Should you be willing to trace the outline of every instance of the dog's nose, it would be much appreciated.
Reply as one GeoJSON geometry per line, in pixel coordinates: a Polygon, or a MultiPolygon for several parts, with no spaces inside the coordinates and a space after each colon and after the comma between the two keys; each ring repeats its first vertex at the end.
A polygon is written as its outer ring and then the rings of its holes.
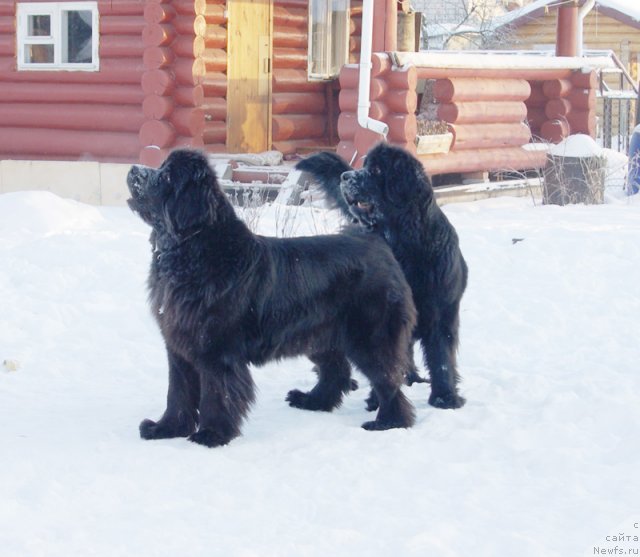
{"type": "Polygon", "coordinates": [[[346,171],[341,174],[341,180],[346,182],[347,181],[352,180],[355,174],[355,172],[353,171],[346,171]]]}
{"type": "Polygon", "coordinates": [[[149,170],[146,166],[140,165],[133,165],[130,170],[130,173],[131,177],[144,179],[148,176],[148,172],[149,170]]]}

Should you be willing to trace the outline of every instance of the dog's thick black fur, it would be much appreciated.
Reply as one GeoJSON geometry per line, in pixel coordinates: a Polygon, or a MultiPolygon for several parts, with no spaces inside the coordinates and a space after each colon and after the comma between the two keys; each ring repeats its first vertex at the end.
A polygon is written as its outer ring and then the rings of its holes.
{"type": "Polygon", "coordinates": [[[197,151],[178,150],[171,153],[159,170],[133,165],[126,180],[132,197],[128,204],[152,228],[151,239],[153,251],[149,282],[151,308],[165,340],[169,365],[169,384],[166,410],[159,421],[145,420],[139,425],[142,438],[149,439],[189,436],[190,440],[212,447],[226,444],[240,434],[240,427],[254,398],[254,386],[248,366],[283,357],[305,354],[314,364],[320,381],[309,393],[293,390],[286,397],[292,407],[329,411],[341,405],[343,394],[350,390],[350,361],[368,377],[381,403],[375,420],[363,424],[364,429],[377,430],[413,425],[414,409],[400,389],[407,366],[407,349],[416,318],[410,288],[385,241],[373,241],[359,228],[341,235],[283,239],[254,235],[234,212],[205,157],[197,151]]]}
{"type": "MultiPolygon", "coordinates": [[[[459,378],[456,360],[459,337],[459,307],[467,282],[468,270],[460,249],[457,233],[437,204],[431,182],[419,161],[405,150],[381,142],[366,155],[363,169],[354,170],[336,154],[326,152],[315,154],[299,162],[295,167],[312,174],[329,198],[345,215],[386,239],[402,268],[411,287],[418,314],[418,322],[414,336],[420,340],[431,381],[430,404],[440,408],[459,408],[466,402],[457,389],[459,378]]],[[[409,372],[409,382],[415,380],[417,373],[414,367],[409,372]]],[[[370,404],[375,408],[375,396],[370,404]]]]}

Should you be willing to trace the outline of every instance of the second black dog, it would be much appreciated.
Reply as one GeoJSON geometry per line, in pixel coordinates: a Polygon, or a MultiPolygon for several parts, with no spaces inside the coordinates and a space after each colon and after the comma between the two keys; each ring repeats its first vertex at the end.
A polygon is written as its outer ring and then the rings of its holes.
{"type": "MultiPolygon", "coordinates": [[[[402,268],[411,287],[418,314],[418,322],[414,335],[420,341],[431,380],[430,405],[441,408],[460,408],[466,400],[458,394],[457,350],[459,342],[459,313],[460,303],[467,284],[468,270],[460,249],[457,233],[437,204],[431,182],[419,160],[403,149],[380,143],[367,154],[362,170],[354,170],[339,156],[326,152],[315,154],[299,162],[295,168],[311,173],[327,195],[345,215],[385,238],[402,268]]],[[[409,383],[417,377],[415,368],[409,372],[409,383]]]]}

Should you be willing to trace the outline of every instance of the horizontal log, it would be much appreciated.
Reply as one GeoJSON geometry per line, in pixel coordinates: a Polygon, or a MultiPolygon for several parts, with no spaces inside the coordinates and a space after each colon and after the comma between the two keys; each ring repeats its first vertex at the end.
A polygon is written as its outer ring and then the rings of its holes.
{"type": "Polygon", "coordinates": [[[142,124],[139,133],[139,138],[141,146],[155,146],[161,148],[167,148],[172,146],[177,136],[175,129],[169,122],[162,120],[148,120],[142,124]]]}
{"type": "Polygon", "coordinates": [[[289,29],[281,29],[275,28],[273,32],[273,47],[285,47],[306,49],[308,46],[308,39],[306,30],[303,31],[297,28],[289,29]]]}
{"type": "Polygon", "coordinates": [[[108,58],[135,58],[139,60],[143,56],[145,48],[140,36],[129,36],[107,35],[103,35],[100,39],[99,51],[101,59],[108,58]]]}
{"type": "Polygon", "coordinates": [[[450,78],[436,80],[433,90],[434,99],[439,102],[480,101],[524,101],[531,95],[531,87],[527,81],[523,79],[485,78],[450,78]]]}
{"type": "Polygon", "coordinates": [[[145,22],[153,24],[164,23],[169,23],[176,17],[176,11],[174,7],[168,4],[161,4],[154,2],[147,2],[144,8],[144,18],[145,22]]]}
{"type": "Polygon", "coordinates": [[[210,122],[205,122],[203,133],[203,140],[205,144],[222,144],[226,142],[227,132],[227,124],[223,121],[214,121],[210,122]]]}
{"type": "Polygon", "coordinates": [[[27,103],[41,103],[45,97],[48,103],[73,103],[80,102],[90,104],[96,104],[135,105],[140,106],[144,98],[144,94],[139,85],[117,84],[83,84],[57,83],[47,84],[46,92],[32,84],[26,83],[2,82],[0,96],[4,103],[20,102],[27,103]]]}
{"type": "Polygon", "coordinates": [[[131,160],[136,160],[140,145],[136,133],[122,133],[102,131],[89,131],[50,129],[39,129],[35,134],[33,128],[11,127],[3,127],[0,137],[0,151],[5,155],[19,154],[23,155],[34,154],[40,158],[55,157],[60,157],[66,160],[100,160],[114,158],[127,158],[131,160]]]}
{"type": "Polygon", "coordinates": [[[210,99],[207,99],[207,102],[202,104],[201,107],[205,115],[205,122],[218,121],[226,121],[227,115],[227,101],[223,98],[214,98],[210,99]]]}
{"type": "Polygon", "coordinates": [[[317,139],[305,139],[273,142],[273,148],[278,151],[286,155],[294,154],[304,152],[325,150],[331,146],[323,139],[319,138],[317,139]]]}
{"type": "Polygon", "coordinates": [[[586,110],[595,108],[597,103],[596,93],[596,89],[588,89],[574,88],[569,95],[568,99],[574,109],[586,110]]]}
{"type": "Polygon", "coordinates": [[[2,126],[31,128],[35,130],[41,128],[65,130],[87,130],[94,131],[98,130],[122,132],[137,132],[144,119],[141,108],[133,105],[98,105],[74,103],[61,104],[49,103],[12,103],[2,102],[0,106],[0,120],[2,126]]]}
{"type": "Polygon", "coordinates": [[[308,0],[278,0],[278,4],[284,6],[292,7],[297,8],[308,8],[308,0]]]}
{"type": "Polygon", "coordinates": [[[13,17],[15,14],[15,4],[12,2],[3,2],[5,3],[0,3],[0,16],[9,16],[13,17]]]}
{"type": "Polygon", "coordinates": [[[161,149],[155,146],[144,146],[139,152],[138,156],[140,164],[150,167],[155,168],[159,168],[166,158],[170,153],[170,150],[166,149],[161,149]]]}
{"type": "Polygon", "coordinates": [[[389,72],[392,67],[390,59],[387,55],[380,53],[373,53],[371,59],[371,77],[378,77],[389,72]]]}
{"type": "Polygon", "coordinates": [[[142,90],[145,95],[153,95],[166,96],[171,94],[176,85],[175,80],[172,73],[167,70],[158,69],[146,71],[142,76],[141,81],[142,90]]]}
{"type": "Polygon", "coordinates": [[[214,24],[226,24],[227,20],[227,14],[224,3],[214,4],[208,3],[204,14],[207,23],[214,24]]]}
{"type": "Polygon", "coordinates": [[[282,26],[288,29],[294,27],[300,27],[306,29],[308,25],[308,9],[304,8],[299,8],[288,6],[284,6],[277,3],[273,9],[273,17],[274,25],[278,26],[282,26]]]}
{"type": "Polygon", "coordinates": [[[562,98],[555,98],[549,100],[545,107],[545,114],[549,120],[553,120],[560,117],[565,117],[572,110],[572,106],[569,100],[562,98]]]}
{"type": "Polygon", "coordinates": [[[525,119],[527,112],[526,106],[523,102],[512,101],[508,102],[471,102],[442,104],[438,106],[437,113],[438,119],[443,120],[449,123],[489,123],[520,122],[525,119]]]}
{"type": "Polygon", "coordinates": [[[0,58],[0,75],[5,67],[10,74],[10,79],[14,82],[49,84],[54,83],[129,84],[139,84],[143,69],[140,60],[132,58],[106,58],[100,61],[100,72],[95,72],[33,71],[15,72],[15,58],[0,58]]]}
{"type": "Polygon", "coordinates": [[[558,143],[570,135],[570,126],[567,120],[563,118],[557,118],[552,120],[548,120],[541,125],[540,132],[540,137],[552,143],[558,143]]]}
{"type": "Polygon", "coordinates": [[[142,31],[146,24],[144,17],[133,15],[105,15],[101,13],[100,18],[100,39],[108,35],[116,35],[121,36],[128,35],[140,37],[142,31]]]}
{"type": "Polygon", "coordinates": [[[551,99],[564,98],[569,94],[573,87],[572,83],[570,79],[555,79],[543,82],[543,91],[546,97],[551,99]]]}
{"type": "Polygon", "coordinates": [[[198,83],[201,78],[206,74],[206,66],[201,58],[195,59],[195,60],[187,58],[177,58],[172,67],[175,77],[177,83],[184,86],[192,86],[198,83]]]}
{"type": "Polygon", "coordinates": [[[418,159],[422,162],[427,172],[431,175],[484,171],[515,171],[540,168],[544,167],[546,163],[546,153],[542,151],[529,151],[519,147],[497,149],[481,149],[470,151],[451,152],[447,154],[433,155],[418,155],[418,159]]]}
{"type": "Polygon", "coordinates": [[[306,70],[308,61],[307,53],[304,50],[292,48],[273,48],[273,68],[289,68],[306,70]]]}
{"type": "Polygon", "coordinates": [[[196,54],[201,55],[201,52],[196,53],[194,37],[192,36],[183,36],[177,36],[171,44],[171,49],[175,52],[178,57],[191,58],[195,58],[196,54]]]}
{"type": "MultiPolygon", "coordinates": [[[[375,145],[385,140],[383,136],[374,132],[371,130],[363,128],[359,128],[356,133],[354,140],[354,145],[358,154],[357,160],[355,162],[359,164],[374,145],[375,145]]],[[[404,143],[404,141],[400,141],[400,143],[404,143]]],[[[357,167],[357,164],[352,165],[357,167]]]]}
{"type": "Polygon", "coordinates": [[[143,56],[143,62],[146,69],[150,70],[154,69],[169,68],[176,58],[175,52],[169,47],[148,47],[144,49],[143,56]]]}
{"type": "Polygon", "coordinates": [[[565,78],[571,77],[572,69],[501,69],[479,68],[440,68],[416,67],[418,79],[445,79],[453,77],[486,78],[498,78],[521,79],[532,80],[530,79],[545,80],[565,78]]]}
{"type": "Polygon", "coordinates": [[[0,56],[11,56],[11,57],[15,56],[15,40],[10,34],[5,36],[0,36],[0,56]]]}
{"type": "Polygon", "coordinates": [[[138,0],[100,0],[98,4],[100,16],[107,15],[119,15],[126,16],[139,15],[143,14],[143,3],[138,0]]]}
{"type": "Polygon", "coordinates": [[[344,160],[355,168],[361,167],[362,163],[358,156],[353,139],[349,140],[341,140],[338,144],[336,148],[336,154],[340,156],[344,160]]]}
{"type": "Polygon", "coordinates": [[[205,31],[201,38],[204,42],[207,48],[226,48],[227,44],[227,29],[221,25],[216,25],[210,24],[205,26],[205,31]]]}
{"type": "Polygon", "coordinates": [[[308,81],[306,70],[290,69],[282,69],[274,68],[273,73],[273,92],[313,92],[324,91],[326,85],[324,82],[312,81],[308,81]]]}
{"type": "Polygon", "coordinates": [[[385,75],[385,79],[389,85],[389,89],[415,90],[417,89],[418,75],[415,67],[409,65],[408,67],[395,69],[385,75]]]}
{"type": "Polygon", "coordinates": [[[531,133],[529,127],[523,123],[500,123],[496,124],[475,124],[450,125],[454,135],[454,141],[452,147],[453,151],[471,150],[488,148],[525,145],[531,141],[531,133]]]}
{"type": "Polygon", "coordinates": [[[543,82],[535,81],[530,81],[531,91],[530,95],[525,101],[528,106],[544,106],[548,99],[543,90],[543,82]]]}
{"type": "Polygon", "coordinates": [[[274,115],[272,119],[272,127],[273,141],[282,141],[294,139],[303,139],[323,137],[326,130],[326,117],[323,115],[308,115],[274,115]]]}
{"type": "Polygon", "coordinates": [[[337,129],[338,135],[341,141],[348,140],[353,141],[356,133],[359,127],[356,114],[351,112],[341,112],[338,118],[337,129]]]}
{"type": "Polygon", "coordinates": [[[598,86],[598,79],[596,71],[593,70],[584,72],[582,71],[577,71],[573,72],[570,78],[572,83],[574,87],[589,89],[596,89],[598,86]]]}
{"type": "Polygon", "coordinates": [[[164,97],[156,95],[147,95],[144,100],[142,107],[145,118],[151,120],[151,119],[162,120],[168,118],[173,111],[175,106],[172,97],[164,97]]]}
{"type": "Polygon", "coordinates": [[[196,34],[195,30],[196,22],[200,21],[202,18],[195,17],[195,19],[193,15],[177,15],[171,22],[171,24],[175,30],[177,34],[182,35],[194,37],[196,34]]]}
{"type": "Polygon", "coordinates": [[[274,93],[272,96],[272,110],[273,114],[324,114],[327,112],[326,103],[326,97],[324,92],[310,93],[285,92],[283,93],[274,93]]]}
{"type": "Polygon", "coordinates": [[[204,62],[206,68],[206,72],[225,72],[227,68],[227,51],[220,49],[206,49],[199,58],[204,62]]]}
{"type": "Polygon", "coordinates": [[[12,11],[11,15],[0,15],[0,35],[15,35],[15,18],[12,11]]]}
{"type": "Polygon", "coordinates": [[[213,97],[226,96],[227,90],[227,77],[225,73],[219,72],[212,72],[207,74],[198,80],[198,83],[202,85],[205,97],[213,97]]]}

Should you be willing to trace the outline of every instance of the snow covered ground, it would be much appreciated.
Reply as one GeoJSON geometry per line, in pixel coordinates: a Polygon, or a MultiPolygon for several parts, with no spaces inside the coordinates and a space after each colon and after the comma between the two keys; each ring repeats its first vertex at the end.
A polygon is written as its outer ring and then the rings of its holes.
{"type": "MultiPolygon", "coordinates": [[[[141,418],[158,418],[164,407],[168,377],[161,338],[147,308],[145,282],[150,255],[147,227],[127,209],[86,206],[42,192],[0,195],[0,361],[6,361],[0,372],[0,557],[136,556],[313,557],[317,556],[528,557],[640,554],[640,403],[640,197],[624,198],[617,185],[602,206],[543,206],[525,198],[502,198],[444,207],[458,231],[470,270],[470,284],[463,301],[460,365],[467,405],[459,411],[442,411],[427,406],[428,386],[418,385],[406,390],[417,407],[417,425],[409,431],[364,432],[366,381],[334,414],[308,413],[288,407],[283,398],[290,388],[310,388],[315,380],[306,359],[290,360],[254,370],[260,393],[241,437],[222,449],[206,449],[183,440],[141,441],[137,428],[141,418]]],[[[299,208],[287,216],[283,207],[271,206],[250,216],[261,232],[313,233],[336,229],[338,217],[319,209],[299,208]]]]}

